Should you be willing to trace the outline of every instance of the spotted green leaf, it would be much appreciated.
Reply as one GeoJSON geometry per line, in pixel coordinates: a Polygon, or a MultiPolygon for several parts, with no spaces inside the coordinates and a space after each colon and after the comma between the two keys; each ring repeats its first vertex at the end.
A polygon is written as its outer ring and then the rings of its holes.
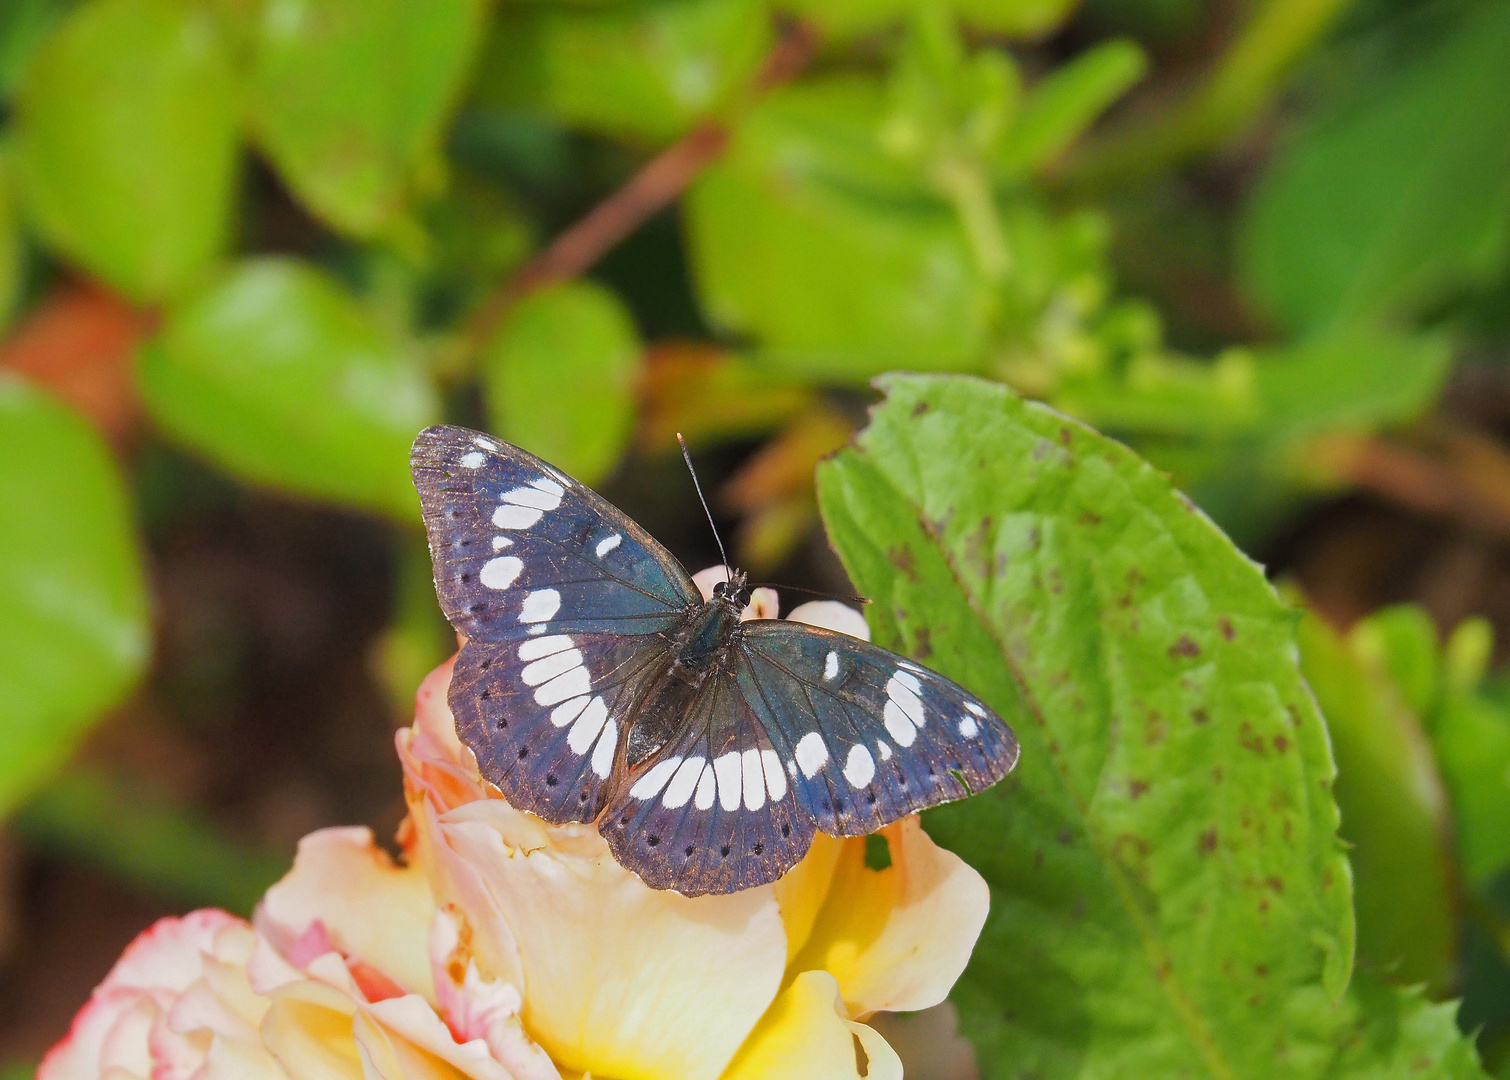
{"type": "Polygon", "coordinates": [[[0,814],[7,813],[63,763],[88,727],[126,694],[144,667],[149,651],[149,629],[143,565],[122,480],[105,444],[80,416],[28,384],[0,374],[0,503],[8,512],[0,516],[0,703],[0,814]]]}
{"type": "Polygon", "coordinates": [[[931,833],[975,864],[992,886],[992,913],[954,998],[988,1077],[1321,1077],[1337,1063],[1352,947],[1351,889],[1331,789],[1333,768],[1323,721],[1296,665],[1294,620],[1256,567],[1158,473],[1122,446],[993,384],[965,378],[892,375],[880,381],[888,396],[856,442],[819,470],[820,500],[831,538],[860,591],[873,598],[868,613],[877,639],[922,659],[984,696],[1017,730],[1023,753],[1017,772],[989,792],[930,815],[931,833]],[[1302,1033],[1291,1019],[1302,1015],[1318,1029],[1302,1033]]]}
{"type": "Polygon", "coordinates": [[[208,7],[181,0],[95,0],[78,6],[31,59],[18,94],[16,131],[17,171],[31,219],[49,245],[139,301],[175,296],[196,282],[221,252],[228,238],[237,158],[238,90],[220,25],[208,7]]]}
{"type": "Polygon", "coordinates": [[[624,304],[608,288],[586,281],[574,281],[534,295],[520,303],[487,349],[481,366],[494,431],[554,463],[589,484],[605,477],[617,462],[631,435],[634,418],[634,394],[642,352],[637,330],[624,304]]]}
{"type": "Polygon", "coordinates": [[[399,340],[325,274],[291,259],[267,258],[245,262],[212,287],[173,311],[159,335],[144,349],[139,371],[143,396],[155,420],[179,440],[245,479],[414,519],[419,507],[408,472],[408,448],[416,432],[439,418],[438,399],[412,344],[399,340]]]}

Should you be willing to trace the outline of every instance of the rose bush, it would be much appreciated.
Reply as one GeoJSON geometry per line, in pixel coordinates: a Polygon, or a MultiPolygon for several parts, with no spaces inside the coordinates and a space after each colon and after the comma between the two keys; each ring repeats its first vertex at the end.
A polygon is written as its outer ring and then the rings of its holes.
{"type": "MultiPolygon", "coordinates": [[[[446,706],[450,661],[420,686],[414,723],[396,736],[409,809],[395,862],[360,828],[323,829],[302,841],[292,871],[265,896],[251,924],[214,909],[162,921],[134,941],[42,1065],[38,1080],[426,1079],[527,1080],[579,1076],[633,1080],[901,1078],[899,1057],[866,1019],[876,1012],[920,1010],[941,1002],[962,970],[986,916],[985,882],[959,858],[933,844],[913,817],[884,831],[888,860],[867,859],[867,840],[819,837],[804,860],[777,883],[735,894],[692,898],[651,889],[617,864],[592,825],[552,826],[507,804],[480,776],[446,706]]],[[[791,617],[863,634],[863,620],[841,604],[802,604],[791,617]]],[[[774,615],[776,596],[760,589],[748,614],[774,615]]],[[[717,568],[696,576],[706,593],[723,572],[717,568]]]]}

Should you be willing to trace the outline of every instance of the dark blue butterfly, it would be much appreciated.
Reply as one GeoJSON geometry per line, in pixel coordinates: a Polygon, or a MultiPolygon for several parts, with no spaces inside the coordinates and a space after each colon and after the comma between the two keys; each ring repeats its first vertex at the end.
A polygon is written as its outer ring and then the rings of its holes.
{"type": "Polygon", "coordinates": [[[595,821],[617,859],[653,887],[694,895],[731,892],[773,881],[803,857],[816,829],[838,837],[864,835],[916,810],[966,796],[1001,779],[1017,762],[1017,741],[993,711],[953,682],[866,641],[811,626],[775,620],[738,621],[750,593],[739,574],[704,601],[686,570],[643,529],[595,493],[520,448],[468,429],[438,425],[419,434],[410,456],[433,558],[437,591],[446,616],[466,637],[448,694],[460,736],[510,803],[554,823],[595,821]]]}

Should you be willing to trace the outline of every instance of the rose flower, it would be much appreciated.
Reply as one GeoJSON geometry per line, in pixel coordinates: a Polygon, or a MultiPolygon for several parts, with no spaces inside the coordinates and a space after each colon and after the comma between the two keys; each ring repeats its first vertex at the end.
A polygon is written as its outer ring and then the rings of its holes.
{"type": "MultiPolygon", "coordinates": [[[[987,913],[987,887],[974,870],[927,838],[914,816],[883,830],[891,864],[879,870],[866,863],[867,840],[818,836],[806,857],[780,881],[743,892],[692,898],[651,889],[615,861],[592,825],[553,826],[510,806],[478,773],[472,754],[458,741],[446,697],[452,666],[448,661],[419,687],[415,722],[396,736],[410,812],[399,837],[405,859],[393,863],[364,828],[325,829],[303,839],[292,871],[263,898],[251,925],[215,909],[161,921],[133,942],[41,1066],[38,1080],[457,1080],[520,1080],[588,1076],[604,1080],[834,1080],[845,1077],[900,1080],[902,1062],[867,1018],[876,1012],[920,1010],[941,1003],[964,966],[987,913]]],[[[865,636],[864,620],[841,604],[803,604],[790,617],[865,636]]],[[[748,614],[774,615],[776,595],[758,589],[748,614]]],[[[696,575],[706,595],[723,569],[696,575]]]]}

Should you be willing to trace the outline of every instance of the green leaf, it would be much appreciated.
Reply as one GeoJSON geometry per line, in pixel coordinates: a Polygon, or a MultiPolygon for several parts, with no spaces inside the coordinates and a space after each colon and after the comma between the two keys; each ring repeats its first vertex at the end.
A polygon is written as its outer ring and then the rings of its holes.
{"type": "Polygon", "coordinates": [[[8,509],[0,520],[0,719],[5,752],[0,757],[0,815],[4,815],[64,763],[85,730],[106,710],[118,703],[137,679],[148,657],[149,629],[143,566],[121,478],[103,442],[81,417],[28,384],[0,374],[0,505],[8,509]]]}
{"type": "Polygon", "coordinates": [[[1451,799],[1459,859],[1464,877],[1475,888],[1484,888],[1510,864],[1510,703],[1503,694],[1493,697],[1477,695],[1448,696],[1440,708],[1430,731],[1436,758],[1451,799]]]}
{"type": "Polygon", "coordinates": [[[1251,294],[1288,328],[1308,332],[1428,303],[1453,286],[1483,279],[1504,262],[1510,201],[1510,2],[1492,0],[1468,8],[1455,32],[1421,58],[1384,74],[1364,98],[1323,113],[1270,162],[1246,209],[1241,227],[1240,270],[1251,294]]]}
{"type": "Polygon", "coordinates": [[[992,914],[954,998],[988,1077],[1200,1076],[1232,1079],[1317,1076],[1337,1053],[1331,1030],[1303,1038],[1291,1029],[1297,1016],[1325,1020],[1346,986],[1352,953],[1351,894],[1330,788],[1334,773],[1322,720],[1295,664],[1294,620],[1256,567],[1158,473],[1122,446],[996,385],[972,379],[890,375],[879,383],[888,395],[856,442],[819,469],[820,500],[830,536],[857,587],[873,600],[867,611],[878,642],[905,650],[980,693],[1013,725],[1023,745],[1017,772],[991,791],[929,815],[929,831],[980,870],[992,887],[992,914]]]}
{"type": "MultiPolygon", "coordinates": [[[[847,40],[875,33],[901,21],[919,6],[915,0],[781,0],[777,5],[781,10],[798,16],[819,30],[824,38],[847,40]]],[[[1058,25],[1073,6],[1073,0],[955,0],[950,6],[959,19],[968,26],[1000,35],[1023,38],[1038,37],[1058,25]]]]}
{"type": "Polygon", "coordinates": [[[188,905],[213,905],[249,917],[265,891],[286,872],[289,858],[236,843],[194,811],[165,800],[160,793],[145,789],[139,777],[134,784],[94,770],[72,770],[44,789],[16,814],[15,830],[33,846],[103,868],[136,887],[188,905]]]}
{"type": "Polygon", "coordinates": [[[1461,1034],[1456,1021],[1457,1003],[1437,1004],[1427,1001],[1419,989],[1402,989],[1383,985],[1363,974],[1356,977],[1338,1016],[1322,1018],[1325,1028],[1336,1026],[1333,1036],[1340,1048],[1334,1060],[1319,1075],[1328,1080],[1487,1080],[1471,1039],[1461,1034]]]}
{"type": "Polygon", "coordinates": [[[773,39],[768,10],[762,0],[638,0],[610,6],[585,8],[566,5],[531,5],[506,12],[495,29],[479,81],[481,99],[495,105],[544,107],[565,123],[610,134],[667,141],[713,112],[753,78],[773,39]]]}
{"type": "Polygon", "coordinates": [[[610,474],[628,442],[634,422],[634,396],[641,353],[640,339],[628,310],[612,291],[588,281],[576,281],[530,296],[518,305],[486,351],[481,367],[492,421],[496,433],[541,456],[590,485],[610,474]]]}
{"type": "Polygon", "coordinates": [[[266,258],[248,261],[171,314],[159,335],[143,351],[139,371],[142,392],[153,417],[173,436],[234,473],[256,482],[416,519],[418,504],[408,472],[408,449],[417,431],[439,418],[438,400],[412,344],[399,341],[325,274],[291,259],[266,258]]]}
{"type": "MultiPolygon", "coordinates": [[[[1360,649],[1357,640],[1344,640],[1313,614],[1305,616],[1300,631],[1302,669],[1326,717],[1339,770],[1335,790],[1342,817],[1341,835],[1353,845],[1349,857],[1353,868],[1359,963],[1374,973],[1405,984],[1426,983],[1440,993],[1451,977],[1457,935],[1445,795],[1425,732],[1404,691],[1369,653],[1377,649],[1382,636],[1396,636],[1404,624],[1395,615],[1392,626],[1361,627],[1359,633],[1372,642],[1360,649]]],[[[1427,644],[1435,663],[1435,637],[1427,644]]]]}
{"type": "Polygon", "coordinates": [[[414,190],[440,185],[439,141],[482,36],[485,0],[272,0],[263,6],[257,28],[250,96],[250,118],[256,137],[299,198],[330,225],[359,237],[373,237],[394,226],[414,190]]]}
{"type": "Polygon", "coordinates": [[[31,217],[45,240],[69,258],[137,300],[155,301],[174,296],[196,281],[227,244],[235,183],[238,92],[219,25],[210,10],[184,0],[96,0],[78,6],[36,54],[25,75],[17,104],[17,169],[31,217]]]}
{"type": "Polygon", "coordinates": [[[1129,39],[1107,41],[1084,52],[1054,70],[1033,87],[1025,99],[1015,127],[1007,137],[999,160],[1002,168],[1011,173],[1032,171],[1054,160],[1084,129],[1143,76],[1147,69],[1147,60],[1142,50],[1129,39]]]}
{"type": "Polygon", "coordinates": [[[33,51],[62,18],[71,4],[71,0],[10,0],[0,5],[0,101],[9,101],[18,86],[21,75],[33,51]]]}
{"type": "Polygon", "coordinates": [[[20,227],[13,198],[13,168],[8,154],[0,153],[0,330],[4,329],[14,313],[22,290],[24,270],[24,249],[20,227]]]}

